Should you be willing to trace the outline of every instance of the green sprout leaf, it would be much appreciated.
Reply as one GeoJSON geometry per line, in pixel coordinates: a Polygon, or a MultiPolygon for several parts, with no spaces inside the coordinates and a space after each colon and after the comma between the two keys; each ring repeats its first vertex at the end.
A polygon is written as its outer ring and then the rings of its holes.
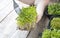
{"type": "Polygon", "coordinates": [[[60,29],[60,18],[58,17],[54,18],[51,20],[51,28],[56,29],[60,29]]]}
{"type": "Polygon", "coordinates": [[[54,29],[54,30],[47,29],[45,30],[44,31],[42,35],[42,38],[60,38],[60,30],[58,30],[54,29]]]}
{"type": "Polygon", "coordinates": [[[45,30],[44,31],[42,35],[42,38],[50,38],[51,36],[51,30],[47,29],[45,30]]]}
{"type": "Polygon", "coordinates": [[[17,23],[20,29],[21,28],[22,30],[22,28],[29,29],[34,25],[31,24],[35,23],[34,24],[36,23],[36,19],[37,15],[35,6],[29,6],[31,7],[24,8],[23,7],[18,15],[17,19],[17,23]]]}
{"type": "Polygon", "coordinates": [[[60,15],[60,3],[51,3],[53,4],[49,4],[48,7],[48,14],[53,15],[60,15]]]}

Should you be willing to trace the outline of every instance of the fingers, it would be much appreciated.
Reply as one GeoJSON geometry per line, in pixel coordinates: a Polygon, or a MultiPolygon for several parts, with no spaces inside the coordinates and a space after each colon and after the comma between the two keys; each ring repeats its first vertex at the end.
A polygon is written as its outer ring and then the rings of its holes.
{"type": "Polygon", "coordinates": [[[26,4],[31,5],[33,4],[35,0],[18,0],[26,4]]]}
{"type": "Polygon", "coordinates": [[[36,9],[37,13],[37,22],[35,23],[38,23],[41,19],[43,15],[44,10],[44,6],[40,4],[41,5],[38,5],[36,9]]]}
{"type": "Polygon", "coordinates": [[[38,14],[36,23],[38,23],[41,19],[41,17],[43,16],[39,15],[38,14]]]}
{"type": "Polygon", "coordinates": [[[43,15],[45,6],[49,3],[49,0],[43,0],[39,2],[36,9],[37,13],[37,22],[35,23],[38,23],[41,19],[43,15]]]}
{"type": "Polygon", "coordinates": [[[49,4],[50,0],[45,0],[45,6],[49,4]]]}
{"type": "Polygon", "coordinates": [[[41,19],[42,18],[45,6],[43,1],[40,1],[36,8],[37,14],[37,22],[35,23],[38,23],[41,19]]]}

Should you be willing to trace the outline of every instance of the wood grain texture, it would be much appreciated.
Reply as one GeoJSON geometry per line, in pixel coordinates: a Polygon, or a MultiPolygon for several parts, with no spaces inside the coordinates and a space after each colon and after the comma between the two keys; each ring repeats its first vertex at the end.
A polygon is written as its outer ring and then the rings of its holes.
{"type": "Polygon", "coordinates": [[[39,24],[38,22],[34,30],[32,30],[27,38],[38,38],[38,34],[43,32],[44,29],[47,28],[49,21],[48,17],[44,15],[40,21],[39,20],[39,24]]]}

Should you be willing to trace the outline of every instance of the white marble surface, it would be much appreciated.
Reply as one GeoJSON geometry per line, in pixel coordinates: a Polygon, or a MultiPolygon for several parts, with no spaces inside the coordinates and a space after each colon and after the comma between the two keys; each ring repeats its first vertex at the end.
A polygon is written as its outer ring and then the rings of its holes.
{"type": "Polygon", "coordinates": [[[25,31],[17,30],[17,26],[16,22],[15,18],[16,20],[17,15],[15,11],[12,12],[5,18],[3,22],[0,23],[0,28],[1,26],[0,30],[1,28],[0,34],[2,34],[0,37],[1,38],[26,38],[26,37],[28,33],[28,31],[25,31]],[[3,29],[2,30],[2,28],[3,28],[3,29]]]}
{"type": "MultiPolygon", "coordinates": [[[[13,7],[13,0],[0,0],[0,21],[3,19],[5,19],[1,22],[0,23],[0,38],[26,38],[26,37],[29,32],[30,31],[22,31],[17,29],[16,18],[18,16],[15,11],[13,7]]],[[[21,3],[21,5],[22,5],[22,4],[21,3]]]]}
{"type": "Polygon", "coordinates": [[[13,1],[11,0],[2,0],[4,1],[0,0],[0,21],[8,15],[13,9],[13,1]]]}

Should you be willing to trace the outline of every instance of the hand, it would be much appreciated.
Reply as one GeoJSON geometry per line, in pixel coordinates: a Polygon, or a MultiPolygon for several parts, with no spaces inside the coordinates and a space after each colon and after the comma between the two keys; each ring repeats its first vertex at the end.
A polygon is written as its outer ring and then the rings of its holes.
{"type": "MultiPolygon", "coordinates": [[[[37,0],[38,2],[36,10],[37,12],[37,19],[36,23],[38,23],[41,19],[43,15],[44,9],[46,6],[46,4],[47,6],[50,0],[37,0]]],[[[35,0],[18,0],[26,4],[30,4],[29,5],[33,4],[35,0]]]]}
{"type": "Polygon", "coordinates": [[[40,0],[40,1],[37,5],[36,12],[37,10],[37,19],[36,23],[38,23],[41,19],[43,15],[44,9],[48,4],[50,0],[40,0]]]}
{"type": "Polygon", "coordinates": [[[18,0],[26,4],[31,5],[33,4],[35,0],[18,0]]]}

